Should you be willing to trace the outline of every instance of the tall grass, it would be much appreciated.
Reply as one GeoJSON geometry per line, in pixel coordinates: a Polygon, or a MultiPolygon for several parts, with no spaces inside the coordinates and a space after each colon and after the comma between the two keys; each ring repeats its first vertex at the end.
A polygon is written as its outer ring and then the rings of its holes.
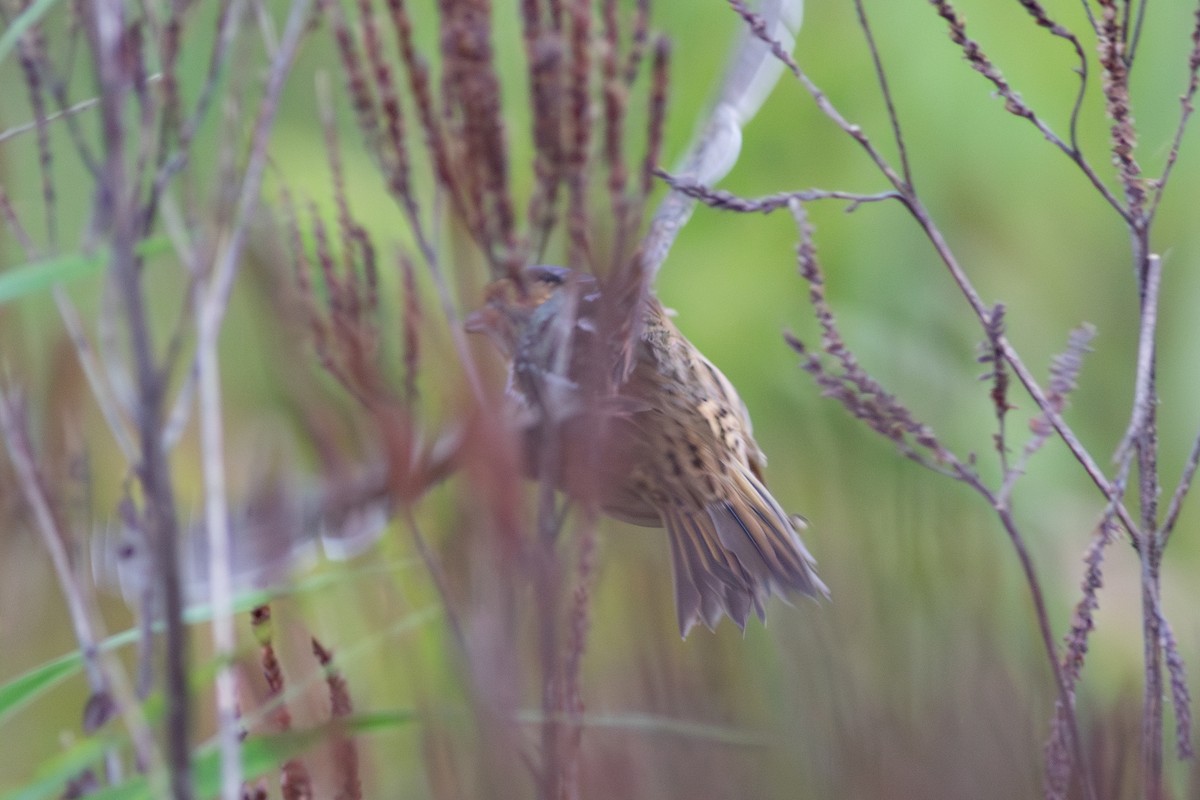
{"type": "MultiPolygon", "coordinates": [[[[730,796],[1164,798],[1196,791],[1187,659],[1198,651],[1189,583],[1172,581],[1168,553],[1189,567],[1187,498],[1200,457],[1200,442],[1165,413],[1189,397],[1188,258],[1189,123],[1200,70],[1200,11],[1108,0],[1067,11],[1024,0],[969,26],[959,2],[813,9],[796,47],[800,4],[771,0],[676,7],[610,0],[487,0],[97,3],[3,3],[0,74],[25,97],[3,100],[0,142],[0,432],[8,458],[0,463],[0,721],[15,749],[0,788],[13,796],[432,797],[730,796]],[[681,326],[744,388],[764,449],[781,463],[771,482],[814,519],[812,543],[834,595],[830,605],[770,609],[771,628],[673,636],[665,537],[610,526],[589,498],[526,479],[501,360],[468,337],[462,319],[484,301],[485,285],[537,263],[563,263],[602,280],[606,344],[593,377],[602,391],[620,385],[645,292],[681,298],[681,326]],[[1026,204],[1053,215],[1052,241],[1087,225],[1105,244],[1080,256],[1033,242],[1026,204]],[[1033,141],[1049,205],[1032,188],[1002,195],[994,164],[1023,175],[1033,141]],[[989,241],[1038,266],[1007,276],[989,241]],[[305,578],[303,556],[322,550],[350,564],[321,563],[305,578]],[[1031,83],[1051,63],[1067,83],[1031,83]],[[787,210],[789,226],[747,216],[787,210]],[[981,223],[975,208],[1013,215],[981,223]],[[775,337],[782,302],[790,331],[775,337]]],[[[562,428],[531,458],[553,466],[562,428]]]]}

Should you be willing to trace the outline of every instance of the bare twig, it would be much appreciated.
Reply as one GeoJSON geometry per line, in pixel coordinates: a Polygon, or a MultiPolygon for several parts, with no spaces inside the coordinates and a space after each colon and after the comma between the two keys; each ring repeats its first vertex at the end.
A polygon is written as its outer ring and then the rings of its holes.
{"type": "Polygon", "coordinates": [[[1191,36],[1192,46],[1188,61],[1188,81],[1186,89],[1180,97],[1180,116],[1162,173],[1153,185],[1153,195],[1149,204],[1147,214],[1149,219],[1153,219],[1179,156],[1183,138],[1195,109],[1194,102],[1197,91],[1200,87],[1200,7],[1194,12],[1194,22],[1191,36]]]}
{"type": "Polygon", "coordinates": [[[1130,5],[1118,10],[1115,0],[1099,0],[1097,35],[1106,113],[1111,120],[1110,147],[1129,210],[1128,227],[1141,307],[1141,334],[1134,408],[1131,416],[1132,440],[1136,448],[1142,533],[1137,539],[1142,599],[1144,689],[1142,720],[1142,787],[1146,800],[1159,800],[1163,795],[1163,646],[1159,567],[1161,559],[1161,538],[1158,534],[1159,487],[1156,367],[1153,337],[1156,329],[1159,259],[1150,252],[1146,186],[1135,156],[1136,132],[1133,122],[1129,81],[1130,5]]]}
{"type": "MultiPolygon", "coordinates": [[[[1138,553],[1141,565],[1143,632],[1143,667],[1145,675],[1143,698],[1142,729],[1143,793],[1147,800],[1160,800],[1163,796],[1163,703],[1162,648],[1163,620],[1160,607],[1156,541],[1151,528],[1149,535],[1144,539],[1138,553]]],[[[1144,503],[1143,520],[1147,517],[1144,503]]]]}
{"type": "Polygon", "coordinates": [[[419,555],[433,582],[440,599],[443,611],[449,623],[452,634],[461,653],[468,653],[466,637],[457,613],[446,577],[436,554],[430,546],[417,521],[410,504],[404,502],[402,509],[404,519],[411,532],[419,555]]]}
{"type": "Polygon", "coordinates": [[[111,231],[111,273],[124,307],[124,318],[131,338],[136,386],[135,417],[141,451],[137,470],[146,498],[148,534],[153,545],[154,565],[165,623],[165,675],[167,763],[170,771],[171,791],[175,800],[189,800],[193,795],[190,738],[190,702],[187,671],[188,645],[182,617],[182,596],[177,551],[177,520],[168,464],[161,440],[161,419],[165,380],[156,364],[138,255],[135,250],[141,228],[138,209],[137,186],[132,180],[127,157],[126,103],[129,97],[132,78],[122,3],[117,0],[99,0],[82,6],[85,31],[90,41],[99,93],[105,158],[97,193],[98,229],[111,231]]]}
{"type": "MultiPolygon", "coordinates": [[[[979,493],[996,512],[1016,552],[1026,579],[1045,651],[1051,667],[1070,738],[1070,746],[1075,762],[1081,766],[1081,779],[1085,796],[1091,800],[1095,797],[1074,709],[1072,690],[1061,666],[1040,582],[1023,536],[1016,525],[1008,498],[990,491],[974,470],[941,444],[929,427],[918,422],[908,409],[867,374],[844,342],[824,295],[823,280],[815,255],[811,229],[801,201],[793,199],[791,208],[796,219],[800,240],[797,249],[800,272],[810,285],[810,300],[822,332],[822,347],[841,367],[841,375],[831,375],[816,357],[808,354],[800,341],[789,337],[789,343],[806,357],[803,367],[816,377],[826,394],[841,402],[850,413],[896,444],[904,455],[923,465],[961,481],[979,493]]],[[[994,326],[990,334],[995,350],[999,352],[1004,341],[994,326]]]]}
{"type": "Polygon", "coordinates": [[[1130,0],[1126,4],[1126,13],[1127,19],[1125,25],[1127,37],[1127,54],[1125,58],[1128,67],[1132,68],[1135,58],[1138,45],[1140,41],[1145,15],[1147,0],[1130,0]],[[1131,34],[1128,18],[1130,10],[1135,3],[1137,7],[1137,15],[1133,25],[1131,34]]]}
{"type": "MultiPolygon", "coordinates": [[[[95,107],[99,103],[99,99],[93,97],[78,102],[62,110],[46,114],[43,121],[47,124],[95,107]]],[[[38,120],[28,122],[13,126],[0,132],[0,144],[23,134],[36,130],[39,124],[38,120]]]]}
{"type": "MultiPolygon", "coordinates": [[[[967,36],[965,22],[948,0],[931,0],[932,4],[948,24],[951,38],[963,51],[964,55],[971,67],[990,81],[1005,103],[1005,108],[1008,112],[1025,119],[1035,126],[1044,137],[1073,161],[1093,186],[1115,210],[1127,221],[1131,221],[1136,214],[1132,209],[1127,209],[1105,184],[1075,144],[1075,122],[1077,111],[1072,115],[1071,132],[1072,144],[1063,141],[1044,120],[1033,111],[1007,81],[999,70],[976,42],[967,36]]],[[[1077,109],[1084,90],[1082,86],[1075,102],[1077,109]]]]}
{"type": "Polygon", "coordinates": [[[28,437],[28,423],[21,398],[13,390],[0,390],[0,429],[26,501],[33,512],[36,525],[56,572],[83,659],[84,669],[92,695],[88,705],[94,709],[87,720],[89,733],[101,727],[115,711],[115,703],[111,695],[111,680],[99,655],[100,637],[97,633],[91,614],[93,603],[86,593],[72,562],[73,545],[65,528],[55,511],[44,480],[37,467],[33,447],[28,437]]]}
{"type": "Polygon", "coordinates": [[[35,258],[39,251],[22,222],[9,196],[3,186],[0,186],[0,212],[14,237],[30,259],[35,258]]]}
{"type": "MultiPolygon", "coordinates": [[[[1141,528],[1124,505],[1120,491],[1113,485],[1071,428],[1067,424],[1006,337],[1000,339],[999,344],[1004,357],[1041,412],[1106,499],[1113,506],[1118,517],[1135,540],[1140,537],[1141,528]]],[[[909,209],[933,245],[944,265],[982,323],[986,322],[988,310],[927,210],[917,197],[906,198],[909,209]]]]}
{"type": "Polygon", "coordinates": [[[118,663],[105,657],[99,648],[103,632],[92,616],[96,603],[76,568],[73,557],[75,546],[36,461],[35,450],[30,440],[24,404],[17,391],[0,385],[0,438],[3,438],[25,499],[32,510],[37,529],[50,556],[63,594],[79,648],[91,694],[83,713],[84,732],[94,733],[118,712],[130,732],[134,750],[144,765],[159,763],[161,759],[153,734],[118,663]]]}
{"type": "Polygon", "coordinates": [[[85,331],[78,311],[61,285],[54,287],[53,294],[58,309],[88,382],[93,395],[118,446],[130,467],[137,462],[136,446],[130,434],[127,419],[122,413],[104,380],[101,368],[85,331]]]}
{"type": "MultiPolygon", "coordinates": [[[[819,87],[817,87],[777,43],[772,50],[777,57],[784,58],[823,112],[862,147],[892,185],[928,238],[981,323],[986,325],[990,311],[957,260],[945,239],[921,201],[904,183],[899,175],[882,156],[859,126],[846,120],[819,87]]],[[[1105,475],[1071,429],[1051,405],[1033,375],[1007,340],[1002,338],[999,343],[1001,350],[1018,378],[1062,439],[1109,502],[1113,503],[1122,522],[1135,538],[1139,528],[1105,475]]],[[[750,18],[756,19],[754,15],[746,11],[750,18]]]]}
{"type": "Polygon", "coordinates": [[[205,79],[191,113],[186,119],[181,121],[177,83],[174,69],[179,43],[178,38],[182,25],[181,14],[187,9],[173,8],[164,37],[164,123],[158,155],[158,161],[151,192],[144,207],[144,230],[148,231],[158,207],[158,200],[170,182],[187,164],[190,157],[190,146],[209,112],[221,78],[228,67],[231,49],[240,30],[245,0],[232,0],[222,4],[218,21],[218,33],[214,38],[205,79]],[[176,137],[174,152],[168,150],[166,138],[169,132],[176,137]]]}
{"type": "Polygon", "coordinates": [[[1060,661],[1043,594],[1030,554],[1012,516],[1011,509],[1002,506],[995,509],[1017,553],[1033,602],[1043,645],[1050,660],[1057,693],[1057,703],[1062,712],[1070,740],[1070,749],[1077,767],[1084,796],[1090,800],[1097,798],[1089,763],[1083,745],[1074,705],[1074,687],[1060,661]]]}
{"type": "Polygon", "coordinates": [[[912,187],[912,173],[909,162],[907,149],[895,104],[889,86],[881,55],[871,30],[865,7],[862,0],[855,0],[855,7],[858,20],[871,56],[877,82],[880,88],[885,104],[889,121],[897,148],[901,166],[901,173],[907,186],[912,187]]]}
{"type": "MultiPolygon", "coordinates": [[[[1107,514],[1101,521],[1085,554],[1084,560],[1086,567],[1081,589],[1082,596],[1075,609],[1070,630],[1065,637],[1065,649],[1062,660],[1063,673],[1073,701],[1088,649],[1089,637],[1095,626],[1094,615],[1099,606],[1098,594],[1103,585],[1103,561],[1106,548],[1115,538],[1115,528],[1111,515],[1107,514]]],[[[1069,791],[1072,766],[1067,724],[1069,711],[1060,698],[1056,701],[1050,736],[1045,747],[1046,768],[1044,792],[1047,800],[1065,800],[1069,791]]]]}
{"type": "MultiPolygon", "coordinates": [[[[37,70],[49,89],[58,107],[58,111],[45,116],[47,124],[59,119],[65,120],[69,135],[76,152],[93,179],[99,177],[99,169],[90,140],[81,127],[76,114],[80,110],[69,104],[67,83],[59,74],[45,48],[34,48],[31,54],[35,60],[37,70]]],[[[36,120],[11,130],[14,135],[36,129],[37,124],[36,120]]],[[[97,98],[92,98],[77,105],[88,103],[95,105],[99,102],[97,98]]],[[[151,75],[148,80],[153,81],[158,79],[160,75],[151,75]]]]}
{"type": "MultiPolygon", "coordinates": [[[[240,264],[245,234],[259,201],[264,170],[267,160],[267,141],[275,119],[280,95],[306,26],[309,0],[294,0],[280,45],[268,73],[267,85],[253,133],[233,227],[220,250],[203,293],[198,293],[196,314],[198,337],[196,360],[199,380],[206,522],[213,615],[214,650],[219,658],[232,658],[236,642],[233,615],[231,547],[224,461],[224,445],[218,351],[218,340],[234,277],[240,264]]],[[[221,750],[222,797],[226,800],[240,800],[242,776],[235,673],[229,663],[220,668],[216,677],[218,730],[221,750]]]]}
{"type": "Polygon", "coordinates": [[[1159,536],[1163,547],[1165,547],[1175,527],[1185,499],[1193,484],[1198,465],[1200,465],[1200,433],[1194,439],[1190,452],[1160,528],[1159,536]]]}
{"type": "Polygon", "coordinates": [[[39,56],[45,48],[42,32],[35,27],[29,29],[22,37],[19,43],[20,62],[25,74],[25,81],[34,115],[39,167],[42,186],[42,196],[48,246],[53,252],[57,243],[57,207],[55,186],[52,174],[53,159],[50,146],[42,76],[38,66],[39,56]]]}
{"type": "MultiPolygon", "coordinates": [[[[1077,60],[1076,69],[1080,79],[1080,85],[1072,109],[1069,126],[1070,150],[1077,155],[1081,152],[1078,142],[1078,124],[1083,101],[1086,94],[1089,73],[1088,63],[1082,43],[1075,34],[1049,17],[1042,5],[1036,0],[1018,0],[1039,26],[1050,31],[1052,35],[1068,41],[1074,49],[1077,60]]],[[[1090,16],[1091,12],[1090,5],[1085,5],[1090,16]]]]}
{"type": "Polygon", "coordinates": [[[1123,462],[1130,457],[1132,448],[1145,429],[1147,419],[1152,412],[1152,373],[1156,359],[1156,339],[1161,278],[1161,258],[1155,254],[1149,256],[1149,270],[1146,276],[1141,307],[1138,349],[1131,418],[1114,456],[1114,461],[1123,462]]]}
{"type": "Polygon", "coordinates": [[[684,177],[677,177],[658,169],[655,173],[675,190],[695,199],[710,207],[742,213],[759,213],[768,214],[776,210],[789,208],[793,201],[808,202],[824,200],[842,200],[850,202],[846,212],[851,212],[864,204],[892,200],[904,201],[902,195],[894,191],[871,194],[865,194],[833,190],[821,190],[817,189],[783,192],[758,198],[743,198],[726,191],[712,188],[684,177]]]}

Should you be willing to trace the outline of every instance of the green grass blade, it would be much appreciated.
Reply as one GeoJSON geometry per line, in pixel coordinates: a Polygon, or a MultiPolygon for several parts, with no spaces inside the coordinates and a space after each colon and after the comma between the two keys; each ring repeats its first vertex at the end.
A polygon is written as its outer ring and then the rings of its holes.
{"type": "Polygon", "coordinates": [[[0,38],[0,64],[4,61],[16,45],[22,35],[42,18],[58,0],[35,0],[29,7],[15,18],[0,38]]]}
{"type": "MultiPolygon", "coordinates": [[[[77,651],[73,651],[39,665],[0,686],[0,727],[4,724],[7,718],[29,703],[63,681],[79,672],[83,665],[82,655],[77,651]]],[[[109,637],[99,646],[102,651],[118,648],[136,640],[137,632],[134,628],[109,637]]]]}
{"type": "Polygon", "coordinates": [[[99,272],[105,263],[101,254],[84,255],[77,253],[52,259],[24,264],[5,271],[0,277],[0,305],[2,305],[45,290],[57,283],[69,281],[99,272]]]}
{"type": "MultiPolygon", "coordinates": [[[[79,673],[84,665],[81,655],[77,651],[65,654],[35,667],[0,686],[0,727],[13,714],[63,681],[79,673]]],[[[293,585],[274,590],[250,590],[235,597],[234,608],[236,613],[243,613],[283,595],[301,596],[347,580],[357,580],[367,574],[385,573],[412,566],[415,562],[410,559],[366,566],[357,570],[339,570],[315,574],[293,585]]],[[[138,636],[138,629],[129,629],[106,638],[99,647],[103,651],[113,650],[135,642],[138,636]]],[[[185,620],[189,625],[205,622],[212,618],[212,608],[206,604],[190,607],[185,613],[185,620]]]]}
{"type": "MultiPolygon", "coordinates": [[[[251,737],[241,744],[242,768],[245,780],[250,781],[279,770],[286,761],[297,757],[329,737],[364,734],[403,728],[418,722],[416,713],[406,708],[362,714],[326,723],[308,730],[251,737]]],[[[112,737],[90,737],[50,760],[29,785],[4,795],[3,800],[49,800],[59,795],[65,785],[83,769],[97,762],[105,748],[114,745],[112,737]]],[[[193,760],[193,779],[197,797],[204,798],[217,797],[220,792],[220,754],[215,744],[209,743],[198,749],[193,760]]],[[[134,775],[116,785],[110,786],[89,795],[90,800],[153,800],[156,788],[148,775],[134,775]]]]}
{"type": "MultiPolygon", "coordinates": [[[[57,283],[70,281],[100,272],[108,263],[109,253],[108,248],[101,248],[91,254],[73,253],[19,265],[0,273],[0,305],[14,301],[31,294],[46,290],[57,283]]],[[[153,257],[169,251],[171,247],[168,238],[160,236],[144,240],[135,249],[141,257],[153,257]]]]}
{"type": "Polygon", "coordinates": [[[3,800],[50,800],[61,796],[67,784],[89,767],[95,767],[102,758],[105,750],[118,743],[114,736],[99,734],[81,738],[65,750],[49,758],[41,764],[32,780],[23,786],[4,793],[3,800]]]}

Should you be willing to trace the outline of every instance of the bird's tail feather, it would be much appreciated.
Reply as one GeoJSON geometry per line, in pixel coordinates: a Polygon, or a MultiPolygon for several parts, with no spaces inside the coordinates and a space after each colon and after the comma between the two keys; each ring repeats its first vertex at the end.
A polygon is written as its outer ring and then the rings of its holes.
{"type": "Polygon", "coordinates": [[[713,629],[725,613],[743,630],[751,609],[763,619],[766,601],[773,593],[786,600],[795,593],[816,597],[828,596],[828,590],[815,573],[815,562],[797,533],[805,525],[800,518],[788,516],[762,484],[747,468],[738,468],[732,477],[732,491],[699,511],[675,506],[662,514],[669,534],[673,558],[678,624],[683,637],[697,621],[713,629]]]}

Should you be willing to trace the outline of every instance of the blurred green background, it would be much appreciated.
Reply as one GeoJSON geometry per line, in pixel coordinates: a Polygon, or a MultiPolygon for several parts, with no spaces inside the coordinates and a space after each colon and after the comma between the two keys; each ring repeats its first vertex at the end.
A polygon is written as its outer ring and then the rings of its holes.
{"type": "MultiPolygon", "coordinates": [[[[1016,553],[988,507],[964,486],[924,471],[823,397],[781,338],[785,329],[816,342],[804,284],[795,271],[795,226],[788,214],[742,216],[700,208],[678,239],[657,287],[681,329],[739,387],[770,463],[767,479],[780,502],[811,520],[806,539],[834,599],[790,608],[773,600],[767,624],[696,631],[684,642],[676,633],[665,535],[605,522],[582,691],[589,714],[628,716],[588,730],[582,743],[585,797],[1007,798],[1037,796],[1054,692],[1016,553]],[[633,714],[695,723],[686,730],[632,723],[633,714]]],[[[1066,418],[1105,467],[1129,420],[1138,316],[1127,232],[1075,167],[1028,123],[1007,114],[983,78],[969,69],[928,3],[867,2],[907,141],[916,186],[985,301],[1006,304],[1010,340],[1041,377],[1073,327],[1088,321],[1099,329],[1066,418]]],[[[397,524],[372,555],[350,565],[320,565],[346,578],[277,606],[277,627],[297,679],[315,669],[304,653],[305,630],[339,651],[357,708],[416,707],[422,723],[364,740],[368,797],[441,796],[453,779],[463,796],[500,796],[499,786],[526,787],[520,763],[498,784],[471,709],[471,682],[440,619],[399,636],[381,633],[437,599],[421,566],[383,574],[363,573],[372,563],[412,557],[408,533],[397,524]]],[[[961,456],[977,453],[982,472],[995,483],[994,418],[977,355],[980,327],[924,237],[898,204],[870,204],[849,215],[831,203],[810,206],[831,301],[862,363],[961,456]]],[[[272,296],[281,271],[250,265],[235,294],[223,362],[231,470],[244,489],[263,470],[314,464],[296,406],[320,400],[343,422],[354,407],[319,371],[272,296]]],[[[81,380],[50,298],[43,294],[0,308],[0,367],[28,391],[43,440],[89,454],[91,490],[71,486],[83,520],[110,516],[124,469],[81,380]]],[[[1164,260],[1159,375],[1163,482],[1171,492],[1200,420],[1195,344],[1200,338],[1200,229],[1196,216],[1200,171],[1195,130],[1189,133],[1153,233],[1164,260]]],[[[1134,796],[1138,766],[1142,655],[1137,561],[1124,540],[1109,550],[1099,612],[1078,701],[1088,747],[1106,797],[1134,796]]],[[[821,115],[798,82],[786,77],[745,133],[741,160],[722,187],[749,196],[810,187],[876,192],[885,186],[860,148],[821,115]]],[[[1063,446],[1051,441],[1017,487],[1016,515],[1034,556],[1058,636],[1066,632],[1082,574],[1081,558],[1102,507],[1098,493],[1063,446]]],[[[72,634],[48,559],[23,519],[11,482],[0,486],[0,683],[72,648],[72,634]]],[[[1034,26],[1018,4],[962,0],[970,30],[1029,104],[1064,137],[1078,80],[1071,47],[1034,26]]],[[[887,154],[895,153],[870,59],[850,3],[810,2],[796,49],[797,59],[846,117],[860,124],[887,154]]],[[[682,155],[721,70],[738,22],[725,2],[658,2],[651,19],[673,42],[666,163],[682,155]]],[[[1133,77],[1139,160],[1149,176],[1160,172],[1178,120],[1193,21],[1191,3],[1163,0],[1150,5],[1133,77]]],[[[331,211],[322,132],[315,122],[313,75],[324,70],[341,98],[342,78],[328,34],[311,35],[291,79],[272,141],[267,204],[277,206],[278,177],[331,211]]],[[[16,786],[77,731],[86,687],[77,679],[10,719],[0,757],[0,790],[16,786]]],[[[1197,514],[1186,509],[1164,562],[1163,601],[1188,665],[1200,664],[1197,514]]],[[[403,220],[385,193],[343,101],[341,133],[354,210],[380,243],[408,243],[403,220]]],[[[516,2],[500,2],[496,30],[518,192],[529,191],[527,116],[516,2]]],[[[422,501],[417,513],[454,574],[482,571],[460,510],[471,488],[455,478],[422,501]]],[[[430,428],[455,414],[461,378],[432,354],[449,352],[444,326],[428,293],[423,413],[430,428]]],[[[33,137],[0,143],[0,177],[30,229],[40,231],[40,191],[33,137]]],[[[64,243],[76,242],[90,200],[79,160],[65,155],[55,162],[64,243]]],[[[1078,132],[1084,151],[1102,176],[1111,177],[1095,62],[1078,132]]],[[[0,66],[0,130],[32,118],[17,66],[13,58],[0,66]]],[[[213,10],[202,6],[184,51],[185,81],[199,86],[213,10]]],[[[176,455],[180,504],[194,508],[201,489],[194,437],[176,455]]],[[[177,312],[179,281],[168,264],[153,277],[164,323],[177,312]]],[[[1169,771],[1176,796],[1197,796],[1200,777],[1172,759],[1169,771]]],[[[537,663],[531,647],[521,647],[526,705],[537,708],[537,663]]],[[[84,279],[68,287],[86,313],[97,313],[100,280],[84,279]]],[[[1013,444],[1022,446],[1033,402],[1014,392],[1013,444]]],[[[273,233],[263,224],[250,250],[257,263],[279,258],[273,233]]],[[[1046,4],[1068,28],[1087,30],[1081,3],[1046,4]]],[[[132,624],[121,600],[111,596],[102,609],[111,632],[132,624]]],[[[400,330],[399,280],[388,274],[384,316],[400,330]]],[[[413,9],[426,48],[436,40],[432,3],[413,9]]],[[[26,260],[7,231],[0,228],[0,266],[26,260]]],[[[221,132],[210,124],[198,162],[215,159],[221,132]]],[[[229,80],[257,91],[255,70],[229,80]]],[[[58,125],[52,140],[64,155],[69,142],[58,125]]],[[[75,97],[88,96],[88,78],[78,75],[75,97]]],[[[246,625],[247,675],[256,669],[246,625]]],[[[319,698],[298,716],[320,718],[319,698]]]]}

